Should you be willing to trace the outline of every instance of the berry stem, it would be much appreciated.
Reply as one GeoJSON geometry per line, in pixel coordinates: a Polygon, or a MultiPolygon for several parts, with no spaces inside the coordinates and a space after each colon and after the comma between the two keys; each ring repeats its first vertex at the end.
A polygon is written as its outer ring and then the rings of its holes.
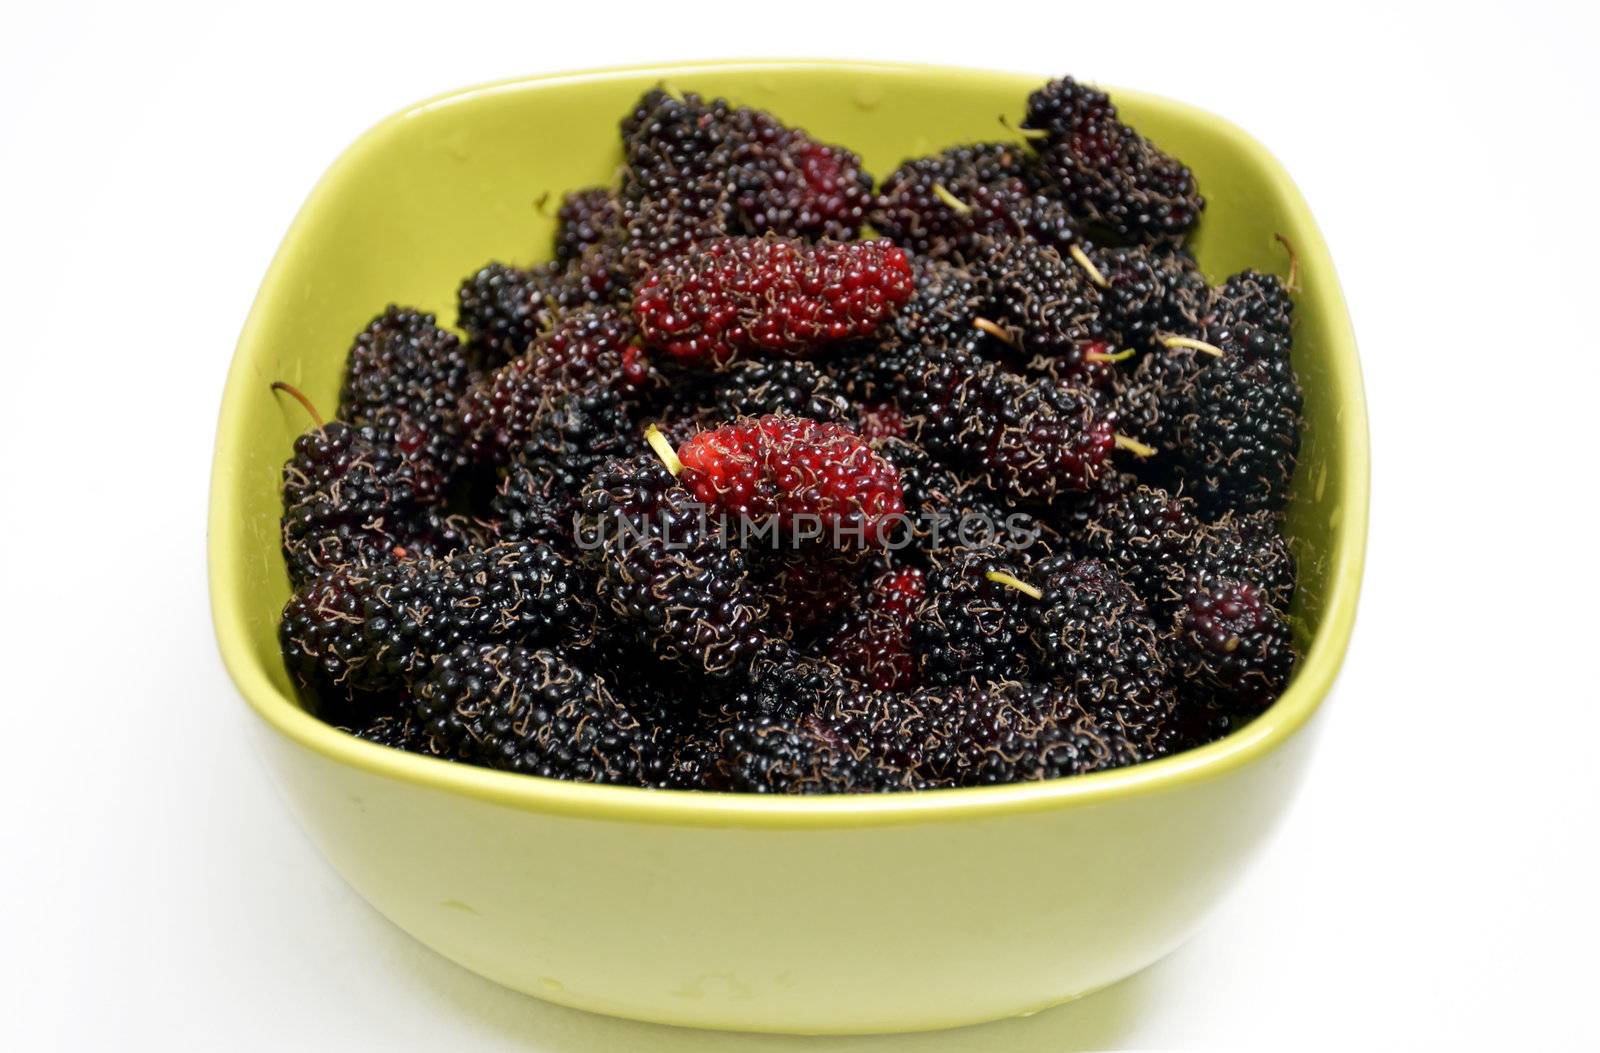
{"type": "Polygon", "coordinates": [[[674,477],[680,475],[683,469],[683,465],[676,452],[667,438],[654,423],[645,428],[644,435],[649,445],[674,477]]]}
{"type": "Polygon", "coordinates": [[[1074,244],[1069,247],[1069,256],[1085,270],[1092,283],[1099,287],[1104,288],[1109,286],[1108,280],[1079,245],[1074,244]]]}
{"type": "Polygon", "coordinates": [[[1119,433],[1114,433],[1114,443],[1116,447],[1130,452],[1141,459],[1145,459],[1153,456],[1159,451],[1155,448],[1130,437],[1119,433]]]}
{"type": "Polygon", "coordinates": [[[1020,350],[1019,343],[1011,333],[991,320],[983,317],[976,317],[972,323],[974,328],[989,335],[1014,349],[1020,350]]]}
{"type": "Polygon", "coordinates": [[[998,118],[1001,125],[1011,132],[1026,140],[1035,141],[1047,138],[1049,133],[1042,129],[1029,128],[1015,125],[1006,115],[1002,114],[998,118]]]}
{"type": "Polygon", "coordinates": [[[972,211],[971,206],[964,202],[940,183],[934,183],[933,190],[936,197],[947,206],[960,215],[969,215],[972,211]]]}
{"type": "Polygon", "coordinates": [[[1159,336],[1159,342],[1167,349],[1185,348],[1205,353],[1218,358],[1225,357],[1222,349],[1213,344],[1198,339],[1169,334],[1159,336]]]}
{"type": "Polygon", "coordinates": [[[1135,349],[1127,348],[1119,352],[1112,353],[1093,351],[1086,352],[1083,356],[1084,361],[1091,362],[1116,363],[1128,360],[1136,354],[1135,349]]]}
{"type": "Polygon", "coordinates": [[[985,573],[986,579],[1024,594],[1035,600],[1043,600],[1043,592],[1038,588],[1007,573],[999,571],[989,571],[985,573]]]}
{"type": "Polygon", "coordinates": [[[1298,255],[1291,242],[1282,233],[1274,233],[1274,239],[1283,246],[1289,257],[1289,271],[1284,283],[1286,291],[1293,293],[1300,291],[1298,280],[1298,255]]]}
{"type": "Polygon", "coordinates": [[[667,81],[663,80],[658,83],[658,89],[677,103],[682,104],[686,102],[685,96],[667,81]]]}
{"type": "Polygon", "coordinates": [[[297,388],[285,382],[275,380],[271,385],[272,390],[286,393],[300,403],[308,413],[318,429],[325,427],[325,420],[308,397],[297,388]]]}

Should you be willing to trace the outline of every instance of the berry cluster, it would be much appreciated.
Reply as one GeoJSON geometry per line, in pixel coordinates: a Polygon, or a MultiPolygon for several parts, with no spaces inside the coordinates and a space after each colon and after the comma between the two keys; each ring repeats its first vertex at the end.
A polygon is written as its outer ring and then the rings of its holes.
{"type": "Polygon", "coordinates": [[[691,94],[679,95],[664,86],[646,93],[621,123],[625,167],[618,196],[621,221],[609,239],[627,269],[655,265],[719,235],[759,235],[774,233],[782,237],[847,241],[856,238],[871,202],[872,177],[861,169],[859,157],[842,147],[821,142],[799,129],[789,127],[769,113],[691,94]]]}
{"type": "Polygon", "coordinates": [[[1135,242],[1170,242],[1182,238],[1198,219],[1204,206],[1190,170],[1122,122],[1107,95],[1066,77],[1048,84],[1030,96],[1024,128],[1041,134],[1031,141],[1039,151],[1041,168],[1069,208],[1087,224],[1135,242]]]}
{"type": "Polygon", "coordinates": [[[1063,78],[1030,97],[1019,143],[970,143],[906,161],[876,188],[855,154],[758,110],[658,87],[621,119],[623,170],[616,185],[579,188],[559,198],[550,263],[488,263],[460,285],[457,335],[414,309],[390,306],[354,337],[333,420],[285,383],[313,420],[283,469],[282,548],[293,591],[279,626],[286,667],[315,713],[370,742],[435,758],[543,777],[641,787],[763,793],[893,792],[1056,778],[1153,760],[1222,736],[1273,703],[1293,673],[1295,565],[1282,526],[1300,440],[1301,393],[1292,363],[1293,281],[1250,270],[1211,285],[1182,243],[1204,209],[1189,170],[1123,123],[1105,95],[1063,78]]]}

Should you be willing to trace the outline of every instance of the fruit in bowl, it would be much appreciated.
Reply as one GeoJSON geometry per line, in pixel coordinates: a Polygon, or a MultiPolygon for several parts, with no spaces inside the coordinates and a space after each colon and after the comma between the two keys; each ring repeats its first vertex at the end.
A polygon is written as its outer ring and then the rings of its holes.
{"type": "Polygon", "coordinates": [[[1182,938],[1281,809],[1352,620],[1365,518],[1365,434],[1353,348],[1325,249],[1291,186],[1268,157],[1233,129],[1170,103],[1107,97],[1074,82],[910,68],[780,64],[623,72],[487,88],[425,106],[368,133],[315,193],[262,290],[225,403],[213,509],[213,581],[220,639],[292,799],[340,870],[383,911],[441,952],[522,990],[597,1010],[714,1027],[848,1031],[943,1026],[1037,1008],[1094,989],[1150,962],[1182,938]],[[303,435],[290,460],[280,532],[272,465],[288,442],[263,377],[333,414],[303,435]],[[546,253],[533,248],[543,214],[514,204],[567,188],[546,253]],[[949,520],[1008,527],[980,541],[928,527],[949,520]],[[463,277],[456,334],[431,319],[463,277]],[[621,185],[593,189],[617,157],[614,115],[623,113],[621,185]],[[606,942],[635,949],[622,969],[604,966],[606,942]]]}
{"type": "Polygon", "coordinates": [[[314,422],[284,469],[283,553],[296,590],[280,626],[287,664],[315,710],[359,735],[430,756],[561,778],[662,788],[790,793],[925,790],[1073,775],[1159,758],[1216,739],[1272,703],[1293,672],[1288,615],[1297,574],[1281,525],[1300,440],[1302,395],[1292,363],[1292,283],[1249,268],[1212,287],[1182,242],[1204,209],[1191,171],[1124,122],[1106,94],[1064,77],[1029,94],[1018,141],[968,144],[901,164],[877,194],[857,155],[763,111],[657,85],[622,117],[620,183],[565,194],[549,262],[526,268],[491,261],[463,281],[457,300],[465,343],[421,310],[389,306],[354,337],[334,423],[293,387],[314,422]],[[872,687],[839,660],[878,599],[869,582],[915,573],[919,586],[892,617],[879,617],[876,646],[904,659],[891,687],[872,687]],[[925,461],[939,480],[908,516],[898,458],[925,461]],[[879,414],[879,448],[856,430],[869,409],[879,414]],[[1031,528],[998,542],[998,526],[1021,520],[1031,528]]]}

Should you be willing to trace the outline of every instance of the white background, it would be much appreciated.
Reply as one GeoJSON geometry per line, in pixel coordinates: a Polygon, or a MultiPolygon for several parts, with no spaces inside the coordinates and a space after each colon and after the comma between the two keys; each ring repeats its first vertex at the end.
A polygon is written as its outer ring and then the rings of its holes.
{"type": "Polygon", "coordinates": [[[227,5],[24,4],[10,7],[0,39],[0,254],[4,547],[0,775],[0,1047],[605,1050],[1064,1050],[1101,1047],[1594,1048],[1600,786],[1595,495],[1598,216],[1596,32],[1574,4],[1457,4],[1434,15],[1397,4],[899,4],[523,3],[487,7],[271,3],[244,14],[227,5]],[[1371,551],[1359,626],[1306,788],[1262,860],[1197,938],[1166,962],[1102,995],[1028,1019],[932,1036],[834,1041],[706,1035],[592,1017],[505,992],[430,954],[377,916],[333,875],[286,814],[248,742],[246,716],[214,652],[205,593],[203,520],[216,404],[237,333],[277,241],[324,165],[375,119],[423,96],[489,79],[568,68],[727,55],[873,57],[1065,73],[1172,95],[1231,117],[1275,150],[1311,201],[1340,267],[1361,343],[1375,446],[1371,551]]]}

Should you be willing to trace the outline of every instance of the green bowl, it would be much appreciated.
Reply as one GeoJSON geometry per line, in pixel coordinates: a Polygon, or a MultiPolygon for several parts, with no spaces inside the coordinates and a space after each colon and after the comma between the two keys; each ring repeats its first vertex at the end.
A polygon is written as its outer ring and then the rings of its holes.
{"type": "Polygon", "coordinates": [[[1306,391],[1307,433],[1289,521],[1302,572],[1293,621],[1305,655],[1284,697],[1251,725],[1203,749],[1133,768],[1044,783],[887,796],[787,799],[590,786],[491,771],[388,750],[330,728],[301,709],[282,665],[274,628],[289,591],[278,545],[278,478],[305,414],[269,392],[270,381],[289,380],[331,408],[351,336],[390,301],[417,305],[452,321],[456,284],[489,258],[529,263],[547,254],[553,203],[565,189],[612,180],[620,160],[616,122],[641,92],[659,81],[761,107],[862,153],[870,170],[885,174],[904,158],[963,141],[1005,137],[997,116],[1018,117],[1039,76],[883,64],[777,61],[677,65],[539,77],[460,91],[410,108],[369,130],[335,162],[310,196],[269,269],[241,337],[222,402],[208,526],[212,604],[221,653],[259,728],[262,751],[311,837],[354,888],[401,928],[460,965],[524,993],[591,1011],[682,1025],[759,1031],[866,1032],[943,1028],[1035,1011],[1126,978],[1179,946],[1242,870],[1287,805],[1312,746],[1308,723],[1333,682],[1351,635],[1363,565],[1369,473],[1364,399],[1352,331],[1327,249],[1300,195],[1276,160],[1234,125],[1185,105],[1133,93],[1114,93],[1129,121],[1194,167],[1210,205],[1193,247],[1212,279],[1248,266],[1283,272],[1280,232],[1298,249],[1301,281],[1294,357],[1306,391]]]}

